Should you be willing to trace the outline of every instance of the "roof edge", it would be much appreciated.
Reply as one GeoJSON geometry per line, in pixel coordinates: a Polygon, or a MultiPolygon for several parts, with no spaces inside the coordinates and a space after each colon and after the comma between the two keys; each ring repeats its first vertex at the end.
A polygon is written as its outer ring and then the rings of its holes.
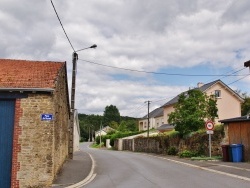
{"type": "Polygon", "coordinates": [[[237,93],[226,84],[222,81],[220,79],[215,81],[214,82],[210,87],[203,91],[206,91],[217,83],[219,83],[224,86],[224,87],[228,89],[228,91],[230,91],[233,95],[234,96],[240,100],[242,102],[245,100],[237,93]]]}
{"type": "Polygon", "coordinates": [[[11,92],[15,91],[26,92],[52,92],[56,89],[48,88],[0,88],[0,91],[7,91],[11,92]]]}

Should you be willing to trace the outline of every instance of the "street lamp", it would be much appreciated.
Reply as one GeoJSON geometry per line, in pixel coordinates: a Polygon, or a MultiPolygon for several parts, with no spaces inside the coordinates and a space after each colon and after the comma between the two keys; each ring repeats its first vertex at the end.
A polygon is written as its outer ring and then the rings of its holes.
{"type": "Polygon", "coordinates": [[[250,60],[245,62],[244,61],[244,66],[247,67],[249,67],[250,69],[250,60]]]}
{"type": "Polygon", "coordinates": [[[72,59],[73,66],[72,71],[72,80],[71,95],[71,99],[70,116],[70,131],[69,148],[69,158],[72,159],[73,159],[73,153],[74,143],[73,139],[74,131],[74,121],[75,103],[75,95],[76,77],[76,65],[78,58],[78,54],[75,52],[77,52],[91,48],[95,48],[98,46],[95,44],[89,47],[78,50],[73,52],[72,59]]]}

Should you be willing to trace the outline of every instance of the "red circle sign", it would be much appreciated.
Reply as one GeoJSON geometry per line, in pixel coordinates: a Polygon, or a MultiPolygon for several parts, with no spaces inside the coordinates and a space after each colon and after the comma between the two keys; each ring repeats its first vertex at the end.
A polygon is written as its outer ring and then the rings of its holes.
{"type": "Polygon", "coordinates": [[[214,128],[214,123],[211,121],[207,121],[205,125],[206,129],[209,130],[213,130],[214,128]]]}

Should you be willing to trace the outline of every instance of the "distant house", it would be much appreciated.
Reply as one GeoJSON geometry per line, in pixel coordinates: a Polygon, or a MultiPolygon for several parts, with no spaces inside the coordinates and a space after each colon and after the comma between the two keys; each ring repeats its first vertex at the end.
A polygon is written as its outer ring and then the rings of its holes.
{"type": "MultiPolygon", "coordinates": [[[[149,129],[155,128],[156,129],[162,125],[163,124],[164,124],[163,112],[163,108],[158,108],[149,113],[149,129]]],[[[148,115],[145,115],[144,117],[139,120],[139,131],[147,130],[148,128],[148,115]]]]}
{"type": "Polygon", "coordinates": [[[0,187],[10,187],[14,188],[25,187],[47,187],[51,185],[53,180],[67,158],[69,151],[69,120],[70,114],[67,79],[66,62],[32,61],[20,60],[0,59],[0,187]]]}
{"type": "Polygon", "coordinates": [[[110,131],[112,131],[116,130],[108,126],[106,126],[102,128],[97,131],[95,131],[95,138],[99,136],[103,136],[108,134],[107,133],[110,131]]]}
{"type": "MultiPolygon", "coordinates": [[[[228,118],[241,116],[241,104],[244,100],[234,91],[224,83],[220,80],[217,80],[206,84],[200,83],[197,84],[197,88],[193,88],[198,89],[207,94],[208,96],[213,95],[217,98],[218,118],[214,121],[217,121],[214,123],[218,123],[219,120],[228,118]]],[[[174,105],[178,102],[179,96],[179,95],[176,96],[161,107],[164,109],[164,124],[168,124],[168,122],[169,114],[174,111],[174,105]]]]}
{"type": "Polygon", "coordinates": [[[243,152],[244,160],[246,161],[250,161],[250,115],[245,115],[247,116],[244,116],[233,118],[221,120],[219,121],[224,124],[225,135],[225,139],[224,144],[242,144],[243,146],[243,152]]]}

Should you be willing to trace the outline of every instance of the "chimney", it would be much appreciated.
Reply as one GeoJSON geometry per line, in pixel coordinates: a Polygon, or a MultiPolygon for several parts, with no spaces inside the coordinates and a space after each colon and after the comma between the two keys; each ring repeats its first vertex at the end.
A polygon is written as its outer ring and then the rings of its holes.
{"type": "Polygon", "coordinates": [[[197,85],[198,89],[199,88],[204,85],[202,82],[198,82],[197,85]]]}

